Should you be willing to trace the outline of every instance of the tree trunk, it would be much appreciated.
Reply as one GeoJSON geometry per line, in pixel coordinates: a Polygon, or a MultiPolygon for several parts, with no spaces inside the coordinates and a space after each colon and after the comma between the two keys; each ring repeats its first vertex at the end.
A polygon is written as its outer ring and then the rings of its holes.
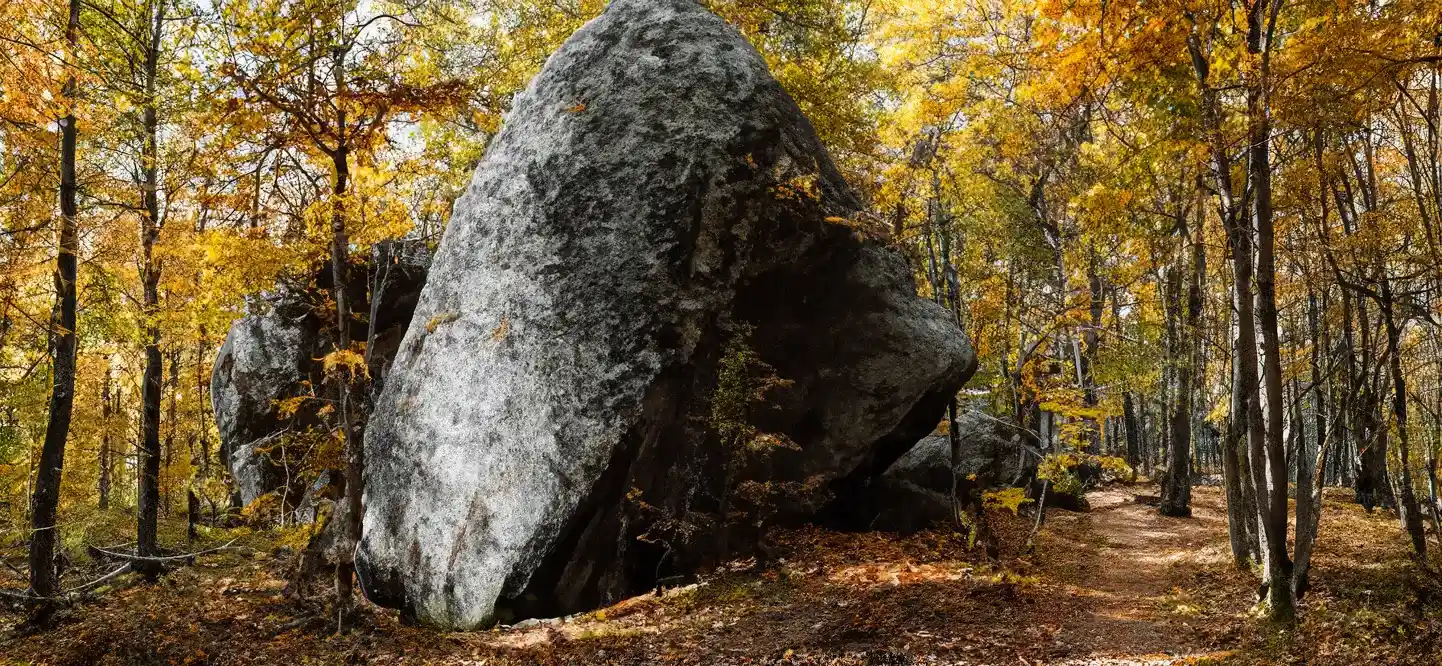
{"type": "Polygon", "coordinates": [[[1429,498],[1428,504],[1430,517],[1433,524],[1434,536],[1442,545],[1442,506],[1439,506],[1438,467],[1437,452],[1438,448],[1437,431],[1438,424],[1434,424],[1433,428],[1428,430],[1431,434],[1430,438],[1426,463],[1427,467],[1429,498]]]}
{"type": "Polygon", "coordinates": [[[101,411],[102,415],[101,428],[101,440],[98,458],[98,508],[102,511],[109,509],[109,498],[111,485],[112,457],[112,447],[110,429],[113,415],[112,410],[111,390],[112,374],[107,363],[101,393],[101,411]]]}
{"type": "Polygon", "coordinates": [[[1089,448],[1088,453],[1099,454],[1101,435],[1098,419],[1093,415],[1099,403],[1099,396],[1096,384],[1094,369],[1099,349],[1099,333],[1101,329],[1105,295],[1104,286],[1097,266],[1098,260],[1095,247],[1089,247],[1087,272],[1089,300],[1089,325],[1083,331],[1081,337],[1082,349],[1079,355],[1078,373],[1083,391],[1083,403],[1089,413],[1084,417],[1085,429],[1084,440],[1089,448]]]}
{"type": "MultiPolygon", "coordinates": [[[[333,289],[336,304],[338,349],[344,350],[350,348],[350,308],[347,297],[348,245],[346,218],[349,171],[346,126],[345,48],[336,48],[334,66],[337,106],[337,145],[332,157],[334,173],[331,228],[332,234],[331,250],[333,289]]],[[[352,553],[361,536],[363,477],[363,449],[360,432],[354,425],[350,402],[353,389],[343,377],[338,383],[339,411],[345,451],[345,509],[344,544],[352,553]]],[[[343,620],[353,604],[354,557],[343,557],[336,569],[336,588],[338,609],[343,620]]]]}
{"type": "MultiPolygon", "coordinates": [[[[1240,403],[1240,398],[1233,392],[1230,398],[1230,409],[1223,440],[1219,446],[1227,506],[1229,540],[1233,554],[1234,565],[1239,569],[1248,569],[1252,561],[1260,561],[1257,556],[1258,544],[1255,532],[1255,522],[1249,518],[1254,515],[1253,502],[1250,496],[1249,469],[1246,464],[1245,445],[1247,427],[1244,408],[1240,403]]],[[[1237,337],[1234,319],[1226,328],[1233,333],[1229,369],[1228,385],[1235,387],[1237,337]]],[[[1228,308],[1229,316],[1235,314],[1228,308]]]]}
{"type": "Polygon", "coordinates": [[[206,330],[203,324],[199,330],[196,342],[196,405],[197,427],[199,450],[199,463],[200,475],[202,479],[210,479],[210,447],[208,435],[207,415],[209,411],[205,406],[210,403],[205,393],[208,388],[208,374],[206,370],[209,366],[204,363],[206,344],[206,330]]]}
{"type": "MultiPolygon", "coordinates": [[[[163,453],[162,464],[162,469],[168,469],[172,468],[175,451],[175,439],[177,419],[179,376],[181,364],[180,350],[176,347],[169,355],[170,370],[167,406],[164,421],[169,424],[166,428],[162,444],[163,453]]],[[[173,512],[173,488],[166,486],[164,494],[164,510],[166,516],[171,516],[173,512]]]]}
{"type": "Polygon", "coordinates": [[[1212,172],[1220,215],[1227,238],[1232,261],[1233,285],[1232,292],[1236,326],[1234,342],[1231,421],[1236,435],[1234,442],[1240,445],[1241,433],[1245,432],[1247,449],[1233,452],[1238,461],[1238,483],[1242,486],[1243,507],[1229,508],[1229,526],[1235,541],[1238,531],[1248,533],[1248,542],[1260,542],[1262,536],[1248,524],[1256,514],[1252,509],[1265,501],[1265,495],[1257,492],[1261,466],[1252,462],[1262,458],[1265,434],[1259,401],[1258,359],[1252,286],[1254,277],[1252,232],[1249,225],[1243,225],[1245,212],[1237,200],[1232,175],[1231,150],[1222,126],[1221,107],[1217,90],[1211,86],[1209,55],[1203,41],[1207,29],[1194,24],[1186,42],[1200,91],[1203,127],[1211,154],[1212,172]]]}
{"type": "Polygon", "coordinates": [[[1426,562],[1426,543],[1421,512],[1416,500],[1411,471],[1409,442],[1406,385],[1401,365],[1400,352],[1401,327],[1396,320],[1392,290],[1384,267],[1381,277],[1381,306],[1387,337],[1389,369],[1393,386],[1393,406],[1396,422],[1400,468],[1399,478],[1398,501],[1400,517],[1404,527],[1411,540],[1414,552],[1420,562],[1426,562]]]}
{"type": "Polygon", "coordinates": [[[1347,421],[1347,429],[1352,445],[1348,448],[1356,453],[1357,473],[1353,479],[1356,500],[1369,512],[1375,507],[1375,486],[1378,474],[1372,467],[1385,468],[1385,459],[1378,465],[1374,454],[1380,450],[1369,439],[1369,430],[1366,426],[1369,396],[1365,358],[1360,367],[1357,362],[1358,343],[1353,330],[1361,330],[1364,336],[1368,325],[1365,308],[1357,313],[1361,319],[1360,327],[1355,324],[1352,303],[1354,296],[1349,290],[1341,293],[1341,306],[1343,317],[1344,368],[1347,375],[1348,389],[1343,395],[1343,403],[1340,408],[1347,421]]]}
{"type": "Polygon", "coordinates": [[[187,490],[187,505],[186,509],[187,527],[187,538],[188,542],[193,542],[198,538],[197,525],[199,519],[200,503],[198,498],[193,490],[187,490]]]}
{"type": "MultiPolygon", "coordinates": [[[[32,608],[30,620],[41,627],[49,623],[54,609],[52,598],[58,591],[59,580],[54,561],[58,538],[56,520],[65,449],[73,408],[77,343],[76,328],[78,235],[77,231],[76,170],[77,130],[74,109],[78,83],[73,75],[66,82],[64,96],[69,107],[66,117],[61,120],[61,141],[59,201],[61,215],[55,278],[56,311],[51,325],[53,373],[48,422],[32,496],[32,532],[29,547],[30,593],[39,599],[32,608]]],[[[67,58],[76,58],[80,7],[80,0],[70,0],[65,38],[67,58]]]]}
{"type": "Polygon", "coordinates": [[[1132,393],[1128,392],[1123,394],[1123,423],[1125,443],[1125,459],[1131,469],[1131,476],[1130,481],[1134,483],[1141,463],[1141,456],[1140,427],[1134,398],[1132,393]]]}
{"type": "MultiPolygon", "coordinates": [[[[1438,467],[1437,455],[1439,446],[1439,430],[1442,426],[1442,395],[1438,395],[1436,404],[1432,411],[1433,422],[1428,430],[1429,434],[1428,448],[1426,464],[1427,468],[1429,496],[1428,506],[1435,537],[1442,546],[1442,506],[1439,506],[1438,467]]],[[[1434,330],[1431,336],[1434,350],[1434,362],[1437,369],[1442,371],[1442,340],[1434,330]]],[[[1427,404],[1419,398],[1420,404],[1427,404]]]]}
{"type": "MultiPolygon", "coordinates": [[[[1194,374],[1200,351],[1198,347],[1201,315],[1203,306],[1202,283],[1205,271],[1205,257],[1200,224],[1194,229],[1195,238],[1186,230],[1184,216],[1180,221],[1183,226],[1183,234],[1189,240],[1191,265],[1188,280],[1184,322],[1176,328],[1175,402],[1171,417],[1167,477],[1162,489],[1162,501],[1159,507],[1160,514],[1177,517],[1189,517],[1191,513],[1190,503],[1192,464],[1192,401],[1194,374]]],[[[1180,307],[1180,282],[1183,264],[1179,260],[1175,273],[1178,281],[1175,300],[1180,307]]],[[[1181,318],[1184,314],[1179,311],[1172,315],[1181,318]]]]}
{"type": "MultiPolygon", "coordinates": [[[[143,205],[140,234],[140,276],[143,292],[144,349],[145,363],[142,386],[142,425],[141,429],[137,524],[137,554],[144,559],[160,555],[157,538],[161,452],[159,436],[162,398],[163,362],[160,350],[159,295],[160,264],[153,253],[160,230],[158,128],[159,123],[156,94],[159,52],[165,17],[165,1],[154,0],[152,13],[146,14],[150,27],[149,40],[144,46],[143,72],[146,96],[143,109],[144,134],[141,161],[141,194],[143,205]]],[[[152,581],[161,569],[155,561],[137,560],[134,567],[152,581]]]]}
{"type": "Polygon", "coordinates": [[[1268,614],[1272,620],[1291,622],[1296,612],[1291,577],[1292,566],[1287,547],[1288,511],[1287,495],[1288,473],[1283,435],[1283,395],[1278,318],[1275,290],[1274,230],[1270,154],[1269,63],[1273,18],[1265,13],[1272,3],[1252,0],[1248,18],[1247,48],[1250,56],[1260,59],[1260,69],[1247,87],[1249,130],[1248,173],[1253,195],[1254,220],[1257,236],[1257,315],[1262,334],[1263,386],[1266,395],[1265,448],[1253,441],[1253,464],[1257,465],[1265,455],[1265,475],[1254,469],[1259,499],[1265,487],[1268,499],[1262,507],[1267,547],[1268,614]]]}
{"type": "MultiPolygon", "coordinates": [[[[1239,569],[1247,569],[1254,558],[1257,547],[1252,528],[1253,522],[1249,519],[1252,514],[1251,504],[1247,501],[1245,490],[1249,485],[1246,481],[1246,469],[1242,453],[1246,426],[1229,419],[1221,448],[1223,473],[1227,502],[1229,537],[1234,564],[1239,569]]],[[[1235,403],[1232,410],[1234,414],[1239,410],[1235,403]]]]}
{"type": "MultiPolygon", "coordinates": [[[[1310,371],[1313,384],[1312,388],[1315,444],[1310,456],[1303,446],[1297,457],[1295,562],[1293,576],[1294,595],[1300,600],[1308,591],[1310,559],[1317,534],[1321,508],[1321,492],[1324,484],[1329,434],[1335,431],[1335,424],[1329,427],[1325,385],[1322,372],[1321,353],[1327,347],[1321,321],[1326,306],[1320,306],[1315,291],[1308,294],[1308,324],[1312,347],[1310,358],[1310,371]]],[[[1298,404],[1298,422],[1302,417],[1299,399],[1298,404]]]]}

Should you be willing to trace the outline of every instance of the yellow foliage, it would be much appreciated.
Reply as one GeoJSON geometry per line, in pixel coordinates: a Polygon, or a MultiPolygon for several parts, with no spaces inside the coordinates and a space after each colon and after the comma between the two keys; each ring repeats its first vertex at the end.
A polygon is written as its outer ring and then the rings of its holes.
{"type": "Polygon", "coordinates": [[[787,200],[815,200],[819,198],[819,194],[817,182],[817,176],[814,172],[791,177],[773,186],[772,192],[778,199],[787,200]]]}
{"type": "Polygon", "coordinates": [[[288,419],[294,416],[300,408],[310,397],[302,395],[279,399],[275,401],[275,408],[278,416],[282,419],[288,419]]]}
{"type": "Polygon", "coordinates": [[[1000,489],[983,492],[983,507],[988,508],[998,508],[1007,510],[1015,514],[1019,511],[1020,506],[1035,501],[1026,496],[1024,488],[1009,487],[1000,489]]]}
{"type": "Polygon", "coordinates": [[[351,381],[359,377],[369,377],[368,369],[363,354],[353,349],[338,349],[329,353],[321,359],[324,373],[328,376],[337,376],[344,372],[351,381]]]}

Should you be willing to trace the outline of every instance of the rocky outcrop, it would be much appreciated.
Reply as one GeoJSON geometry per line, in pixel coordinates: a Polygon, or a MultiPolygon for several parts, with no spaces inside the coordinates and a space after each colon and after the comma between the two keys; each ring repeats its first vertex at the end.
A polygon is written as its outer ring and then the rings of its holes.
{"type": "Polygon", "coordinates": [[[897,254],[860,236],[856,202],[798,107],[771,77],[761,57],[734,29],[690,0],[617,0],[567,41],[520,96],[456,206],[418,308],[367,431],[364,532],[356,563],[367,596],[426,624],[459,629],[594,607],[649,587],[659,576],[697,565],[699,555],[743,548],[747,530],[728,530],[730,510],[765,494],[768,520],[800,519],[815,509],[814,497],[879,473],[934,427],[947,400],[974,370],[974,355],[946,311],[916,296],[908,268],[897,254]],[[753,374],[770,377],[764,401],[741,397],[754,432],[731,423],[723,408],[738,398],[725,392],[753,374]]]}
{"type": "MultiPolygon", "coordinates": [[[[331,270],[325,266],[304,281],[281,281],[273,291],[250,298],[245,316],[232,325],[214,363],[211,381],[211,402],[222,444],[221,457],[234,480],[238,503],[244,505],[291,482],[296,486],[293,496],[300,497],[306,480],[285,475],[274,450],[281,437],[320,424],[319,403],[306,404],[292,414],[283,414],[277,402],[309,393],[308,387],[320,387],[323,380],[319,360],[334,347],[334,314],[326,309],[327,298],[321,291],[331,289],[331,270]]],[[[357,270],[349,292],[358,309],[352,323],[351,339],[366,340],[369,319],[375,318],[377,334],[372,359],[372,377],[383,378],[414,311],[427,270],[430,253],[419,240],[379,244],[364,272],[357,270]],[[369,308],[372,291],[381,293],[376,309],[369,308]]]]}
{"type": "MultiPolygon", "coordinates": [[[[957,497],[964,503],[977,500],[985,491],[1009,487],[1024,487],[1031,500],[1043,500],[1046,507],[1080,512],[1090,509],[1084,494],[1103,480],[1104,470],[1093,456],[1076,455],[1077,464],[1068,470],[1070,477],[1064,484],[1045,483],[1037,478],[1039,457],[1042,452],[1018,430],[976,408],[960,410],[957,420],[959,451],[955,474],[957,497]]],[[[827,521],[831,526],[849,529],[873,529],[908,533],[952,520],[952,491],[951,438],[940,431],[925,437],[869,485],[840,498],[828,508],[827,521]]]]}
{"type": "MultiPolygon", "coordinates": [[[[951,520],[952,512],[951,492],[953,483],[950,435],[934,432],[920,441],[867,487],[840,499],[829,522],[843,528],[910,532],[951,520]]],[[[964,409],[957,416],[957,430],[960,447],[956,473],[958,497],[964,500],[972,493],[991,487],[1012,485],[1027,480],[1035,468],[1035,456],[1026,451],[1020,435],[1011,428],[978,410],[964,409]]]]}
{"type": "Polygon", "coordinates": [[[269,458],[267,442],[292,425],[292,419],[280,417],[275,402],[299,394],[310,375],[312,353],[318,344],[319,322],[300,292],[287,285],[282,285],[275,291],[252,300],[244,317],[234,323],[217,355],[211,378],[211,403],[221,441],[220,457],[234,480],[234,489],[240,504],[247,504],[285,483],[280,468],[269,458]]]}

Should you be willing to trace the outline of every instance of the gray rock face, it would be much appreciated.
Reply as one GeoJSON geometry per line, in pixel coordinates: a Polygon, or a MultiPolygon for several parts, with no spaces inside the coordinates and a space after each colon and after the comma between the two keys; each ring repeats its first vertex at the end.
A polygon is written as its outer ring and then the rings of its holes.
{"type": "MultiPolygon", "coordinates": [[[[221,441],[221,457],[233,477],[241,505],[284,486],[287,478],[265,450],[287,431],[297,431],[319,423],[318,404],[308,405],[294,415],[283,417],[276,408],[277,401],[305,394],[304,381],[320,387],[322,378],[318,360],[331,350],[334,340],[333,313],[317,310],[325,300],[317,290],[330,287],[330,268],[319,269],[304,286],[282,281],[274,291],[251,299],[245,316],[233,323],[215,360],[211,381],[212,407],[221,441]]],[[[413,314],[430,258],[421,242],[397,242],[380,245],[363,273],[359,270],[349,289],[359,309],[351,330],[352,339],[365,340],[368,328],[366,318],[374,314],[378,333],[373,358],[372,377],[383,377],[413,314]],[[369,309],[370,291],[381,285],[378,308],[369,309]]],[[[296,479],[295,497],[303,492],[305,479],[296,479]]]]}
{"type": "MultiPolygon", "coordinates": [[[[1023,450],[1020,437],[1007,426],[979,412],[972,410],[959,410],[957,425],[961,449],[957,470],[961,476],[986,475],[997,485],[1009,485],[1017,482],[1026,472],[1028,454],[1023,450]]],[[[950,437],[945,434],[933,434],[923,439],[887,469],[882,478],[907,481],[923,486],[936,487],[941,480],[950,485],[950,437]]]]}
{"type": "MultiPolygon", "coordinates": [[[[856,505],[857,515],[851,518],[852,526],[909,532],[951,519],[951,491],[952,481],[950,437],[945,434],[933,434],[924,438],[885,471],[869,490],[864,500],[856,505]]],[[[960,481],[959,496],[965,498],[968,493],[987,487],[1012,485],[1023,479],[1028,471],[1027,465],[1035,467],[1034,457],[1024,451],[1020,437],[1004,425],[975,410],[960,410],[957,420],[957,430],[961,447],[956,471],[960,481]]]]}
{"type": "MultiPolygon", "coordinates": [[[[727,484],[726,455],[709,417],[726,344],[744,331],[757,356],[787,381],[756,416],[758,430],[787,435],[796,445],[742,471],[748,478],[837,489],[880,472],[934,426],[946,402],[975,368],[970,345],[942,309],[916,297],[908,268],[899,256],[862,238],[847,222],[859,206],[796,105],[769,74],[761,57],[734,29],[690,0],[618,0],[563,44],[516,102],[457,207],[367,433],[364,535],[356,558],[367,596],[426,624],[460,629],[590,608],[648,588],[658,576],[695,563],[679,543],[636,538],[669,518],[718,512],[727,484]]],[[[806,517],[806,505],[777,507],[777,519],[806,517]]]]}
{"type": "MultiPolygon", "coordinates": [[[[842,498],[829,520],[841,527],[856,529],[877,529],[907,533],[952,520],[950,436],[934,432],[920,441],[873,482],[842,498]]],[[[990,488],[1025,487],[1031,500],[1042,498],[1043,482],[1037,479],[1038,452],[1035,446],[1013,428],[973,408],[959,411],[957,428],[961,448],[957,466],[958,496],[963,502],[990,488]]],[[[1077,511],[1089,510],[1084,492],[1101,480],[1102,470],[1096,462],[1086,461],[1071,470],[1079,479],[1081,487],[1067,492],[1060,492],[1055,485],[1046,484],[1045,507],[1077,511]]]]}
{"type": "Polygon", "coordinates": [[[212,407],[222,444],[221,456],[232,476],[242,504],[247,504],[284,483],[277,468],[266,456],[256,454],[262,443],[288,427],[275,408],[275,401],[299,394],[302,382],[308,378],[312,351],[316,348],[319,324],[301,297],[290,289],[283,286],[274,293],[253,302],[247,314],[232,325],[216,358],[211,379],[212,407]]]}

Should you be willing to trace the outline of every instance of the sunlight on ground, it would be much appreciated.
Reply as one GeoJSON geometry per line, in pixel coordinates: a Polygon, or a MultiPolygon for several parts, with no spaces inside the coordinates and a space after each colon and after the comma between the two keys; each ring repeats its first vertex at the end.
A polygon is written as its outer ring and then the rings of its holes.
{"type": "Polygon", "coordinates": [[[832,572],[826,577],[830,582],[838,584],[885,584],[898,585],[923,582],[950,581],[960,581],[970,579],[974,568],[968,563],[958,562],[934,564],[915,564],[905,562],[901,563],[873,563],[844,566],[832,572]]]}
{"type": "MultiPolygon", "coordinates": [[[[1100,492],[1091,513],[1050,512],[1033,553],[1017,548],[999,564],[968,558],[964,538],[944,528],[909,536],[802,529],[784,535],[786,558],[760,574],[744,563],[702,577],[701,583],[632,598],[597,611],[473,633],[447,633],[402,626],[394,612],[367,606],[370,625],[361,632],[334,637],[317,601],[301,602],[282,596],[288,563],[273,537],[252,535],[244,553],[220,555],[177,572],[155,586],[130,584],[107,593],[106,602],[81,605],[65,630],[0,644],[4,658],[67,666],[149,663],[201,664],[356,663],[440,666],[566,666],[626,664],[866,666],[872,664],[980,666],[1111,665],[1339,666],[1436,664],[1442,629],[1442,585],[1409,562],[1405,540],[1391,515],[1364,512],[1354,505],[1332,507],[1324,514],[1310,594],[1301,606],[1301,622],[1290,640],[1253,616],[1255,575],[1232,567],[1220,491],[1203,487],[1194,494],[1196,519],[1163,518],[1132,499],[1146,487],[1112,487],[1100,492]],[[220,661],[196,655],[226,655],[220,661]]],[[[1026,536],[1030,520],[1001,516],[997,524],[1026,536]]]]}
{"type": "Polygon", "coordinates": [[[1191,653],[1176,655],[1167,655],[1163,654],[1132,656],[1119,658],[1111,657],[1097,658],[1075,659],[1062,662],[1062,666],[1170,666],[1184,664],[1208,663],[1203,660],[1212,660],[1221,661],[1232,655],[1231,651],[1215,652],[1191,653]]]}

